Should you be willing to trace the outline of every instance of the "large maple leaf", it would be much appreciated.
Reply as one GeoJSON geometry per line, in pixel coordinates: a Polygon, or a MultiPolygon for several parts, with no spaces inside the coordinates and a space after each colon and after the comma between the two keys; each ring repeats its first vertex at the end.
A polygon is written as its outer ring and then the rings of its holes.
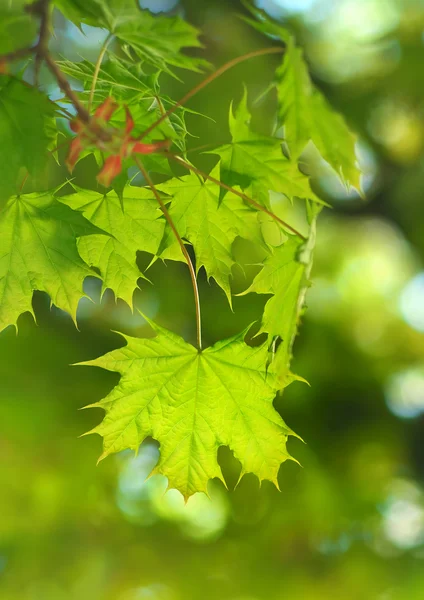
{"type": "Polygon", "coordinates": [[[209,478],[223,478],[217,459],[217,451],[220,446],[228,446],[242,465],[242,473],[255,473],[260,481],[267,479],[276,484],[280,464],[291,457],[286,448],[287,436],[294,435],[273,407],[273,400],[280,387],[271,367],[266,371],[267,346],[251,347],[244,342],[244,333],[220,342],[200,352],[177,335],[156,325],[152,325],[158,334],[152,339],[142,339],[125,336],[127,345],[92,361],[81,364],[98,366],[122,374],[119,383],[106,398],[90,406],[103,408],[106,412],[103,422],[90,432],[102,435],[104,450],[101,459],[112,453],[128,448],[136,450],[146,437],[151,436],[160,443],[160,460],[154,471],[168,477],[169,487],[179,489],[186,499],[195,492],[206,492],[209,478]]]}

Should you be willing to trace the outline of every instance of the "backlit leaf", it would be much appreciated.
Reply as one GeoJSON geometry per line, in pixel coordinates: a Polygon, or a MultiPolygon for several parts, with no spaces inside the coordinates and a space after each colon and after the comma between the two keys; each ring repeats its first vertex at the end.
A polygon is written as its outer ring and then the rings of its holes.
{"type": "Polygon", "coordinates": [[[127,345],[86,364],[121,373],[120,381],[107,397],[92,406],[103,408],[106,412],[103,422],[91,432],[103,436],[103,458],[110,454],[128,448],[136,450],[146,437],[151,436],[160,442],[160,460],[154,471],[167,476],[170,488],[176,488],[187,498],[195,492],[206,492],[209,479],[223,477],[217,459],[218,448],[224,445],[229,447],[242,465],[242,473],[255,473],[260,481],[267,479],[277,484],[277,476],[281,463],[291,458],[286,448],[287,437],[293,433],[285,424],[273,407],[273,400],[279,386],[271,368],[266,373],[265,366],[267,354],[267,345],[253,348],[245,344],[242,334],[220,342],[200,352],[174,333],[154,325],[157,335],[152,339],[125,337],[127,345]]]}

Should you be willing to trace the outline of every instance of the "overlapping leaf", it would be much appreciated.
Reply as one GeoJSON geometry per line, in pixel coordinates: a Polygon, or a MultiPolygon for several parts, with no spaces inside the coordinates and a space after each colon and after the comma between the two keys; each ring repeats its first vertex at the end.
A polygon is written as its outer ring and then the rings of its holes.
{"type": "MultiPolygon", "coordinates": [[[[103,61],[97,74],[96,85],[94,99],[99,104],[111,94],[117,100],[131,104],[138,101],[142,98],[149,98],[153,101],[159,93],[157,80],[159,75],[146,75],[143,71],[141,65],[109,53],[107,59],[103,61]]],[[[63,72],[83,83],[84,90],[90,91],[96,70],[95,64],[87,60],[77,62],[66,60],[57,62],[63,72]]]]}
{"type": "Polygon", "coordinates": [[[275,357],[273,357],[275,370],[281,381],[286,381],[290,376],[289,370],[293,343],[296,335],[300,316],[302,311],[312,263],[312,258],[315,241],[316,219],[321,207],[311,204],[308,208],[308,215],[310,223],[310,229],[309,236],[306,242],[295,236],[289,236],[285,242],[274,249],[264,262],[263,267],[257,275],[250,286],[242,295],[252,292],[260,294],[273,294],[265,305],[260,332],[267,332],[272,340],[279,340],[278,350],[275,357]]]}
{"type": "Polygon", "coordinates": [[[234,113],[230,108],[229,126],[233,142],[222,146],[212,151],[221,157],[221,180],[227,185],[231,186],[238,185],[243,189],[249,188],[250,193],[254,199],[266,206],[269,206],[269,190],[282,193],[291,199],[295,197],[314,199],[317,203],[321,201],[310,188],[309,178],[300,172],[296,163],[289,160],[284,156],[282,149],[282,140],[257,134],[251,130],[250,125],[251,116],[247,107],[247,98],[246,92],[234,113]]]}
{"type": "Polygon", "coordinates": [[[172,74],[171,66],[198,71],[207,66],[207,62],[201,59],[192,57],[182,54],[181,49],[189,47],[201,47],[198,37],[198,31],[190,24],[178,17],[153,16],[149,11],[140,9],[138,3],[134,0],[54,0],[56,4],[68,18],[72,20],[78,25],[82,22],[97,27],[104,27],[117,37],[121,43],[127,44],[145,61],[157,68],[172,74]]]}
{"type": "Polygon", "coordinates": [[[33,40],[37,29],[35,21],[31,17],[24,9],[25,5],[27,4],[26,0],[12,0],[0,0],[0,54],[5,54],[16,50],[30,44],[33,40]]]}
{"type": "Polygon", "coordinates": [[[4,209],[0,213],[0,330],[11,324],[15,324],[20,314],[27,311],[32,312],[32,296],[34,289],[47,292],[56,306],[70,313],[75,320],[78,301],[83,295],[83,281],[86,276],[95,275],[83,261],[78,253],[77,246],[77,237],[101,232],[77,213],[55,201],[51,193],[44,194],[29,194],[11,198],[4,209]]]}
{"type": "Polygon", "coordinates": [[[360,191],[360,174],[355,153],[355,137],[349,129],[342,116],[333,109],[322,94],[311,81],[302,50],[296,46],[293,37],[283,28],[271,20],[265,14],[246,3],[247,8],[259,19],[255,21],[246,19],[252,26],[265,34],[280,38],[287,45],[282,64],[276,71],[276,86],[279,103],[279,114],[280,124],[284,126],[286,140],[294,158],[297,159],[309,140],[313,142],[323,158],[332,166],[346,186],[351,186],[360,191]]]}
{"type": "Polygon", "coordinates": [[[265,371],[267,352],[266,345],[253,348],[245,344],[242,334],[220,342],[200,352],[177,335],[155,325],[157,336],[151,340],[126,337],[127,345],[86,364],[121,373],[120,381],[107,397],[92,406],[103,408],[106,412],[103,422],[91,432],[103,436],[104,451],[101,458],[127,448],[136,450],[146,437],[151,436],[160,442],[160,459],[155,471],[167,476],[170,488],[178,488],[186,498],[196,492],[206,492],[209,479],[223,477],[217,459],[218,448],[223,445],[228,446],[242,465],[242,473],[255,473],[260,481],[267,479],[277,484],[277,476],[281,462],[291,458],[286,448],[287,436],[293,434],[273,407],[273,400],[279,386],[271,368],[265,371]]]}
{"type": "MultiPolygon", "coordinates": [[[[232,244],[237,236],[243,237],[265,247],[257,211],[252,209],[239,197],[232,193],[228,193],[223,201],[219,200],[220,186],[209,180],[204,181],[192,173],[180,179],[174,179],[158,187],[172,198],[169,211],[181,237],[187,239],[193,246],[196,258],[196,269],[205,268],[208,277],[213,277],[225,292],[231,304],[230,280],[232,267],[235,263],[232,253],[232,244]]],[[[179,249],[171,230],[167,226],[161,246],[161,254],[165,257],[176,258],[179,254],[179,249]]],[[[217,167],[210,175],[218,177],[217,167]]]]}
{"type": "Polygon", "coordinates": [[[136,251],[145,251],[156,255],[164,232],[165,222],[157,202],[149,190],[128,185],[124,190],[123,196],[124,212],[118,197],[113,191],[105,195],[90,191],[76,188],[77,192],[59,199],[73,209],[80,211],[92,224],[109,233],[110,237],[103,235],[93,235],[78,239],[78,251],[85,262],[91,266],[99,268],[103,281],[103,289],[108,288],[113,290],[117,298],[121,298],[132,307],[132,297],[139,278],[143,276],[136,264],[136,251]]]}
{"type": "Polygon", "coordinates": [[[47,97],[16,79],[0,75],[0,183],[0,205],[12,195],[17,193],[18,184],[18,175],[24,166],[32,176],[37,175],[43,167],[47,159],[47,149],[49,142],[47,129],[51,122],[54,110],[47,97]]]}

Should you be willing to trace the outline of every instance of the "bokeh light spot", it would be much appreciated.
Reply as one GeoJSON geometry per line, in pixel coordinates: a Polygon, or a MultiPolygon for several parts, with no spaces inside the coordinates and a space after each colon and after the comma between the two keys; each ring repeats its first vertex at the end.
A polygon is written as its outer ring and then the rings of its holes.
{"type": "Polygon", "coordinates": [[[386,503],[383,509],[383,529],[385,537],[394,545],[401,549],[409,549],[414,548],[420,545],[424,542],[424,512],[422,492],[414,483],[404,480],[395,480],[392,484],[386,503]]]}
{"type": "Polygon", "coordinates": [[[424,368],[412,368],[395,374],[390,378],[386,387],[386,402],[392,413],[401,418],[413,418],[418,416],[424,412],[424,368]]]}
{"type": "Polygon", "coordinates": [[[401,294],[400,301],[400,310],[403,318],[411,327],[420,332],[424,332],[424,272],[421,272],[412,279],[405,287],[401,294]]]}

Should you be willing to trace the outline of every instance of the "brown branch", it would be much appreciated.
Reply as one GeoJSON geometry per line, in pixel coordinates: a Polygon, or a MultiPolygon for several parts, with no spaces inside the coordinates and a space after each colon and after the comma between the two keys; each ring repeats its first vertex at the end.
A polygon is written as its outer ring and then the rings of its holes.
{"type": "Polygon", "coordinates": [[[40,64],[44,61],[56,80],[61,90],[74,106],[80,119],[87,124],[90,120],[90,115],[80,101],[76,94],[72,89],[68,81],[55,62],[48,49],[50,22],[50,0],[40,0],[29,5],[24,9],[35,17],[40,18],[39,37],[38,41],[35,45],[28,47],[19,49],[11,53],[0,56],[0,63],[8,63],[29,56],[35,56],[35,78],[37,82],[40,64]]]}
{"type": "Polygon", "coordinates": [[[49,52],[41,54],[48,68],[55,78],[60,88],[65,95],[71,102],[76,110],[80,120],[86,123],[90,122],[90,114],[86,108],[82,104],[75,93],[72,89],[68,81],[51,56],[49,52]]]}
{"type": "Polygon", "coordinates": [[[42,62],[43,62],[43,56],[48,50],[48,49],[50,18],[49,9],[49,0],[40,0],[38,9],[38,13],[40,17],[40,22],[39,39],[35,51],[34,80],[36,86],[38,87],[39,79],[39,74],[42,62]]]}
{"type": "Polygon", "coordinates": [[[306,242],[306,237],[289,224],[283,220],[274,213],[244,193],[237,190],[208,174],[202,171],[196,167],[185,161],[180,157],[168,151],[162,153],[167,157],[171,158],[189,170],[211,181],[224,189],[233,193],[241,198],[253,206],[258,210],[265,213],[277,222],[284,228],[288,230],[306,242]]]}
{"type": "Polygon", "coordinates": [[[161,197],[143,164],[137,157],[133,157],[139,169],[152,191],[159,204],[162,211],[177,240],[183,254],[187,262],[191,278],[194,296],[196,316],[197,346],[200,351],[202,349],[201,328],[201,323],[200,300],[196,276],[195,270],[189,254],[180,235],[179,234],[166,206],[161,197]]]}
{"type": "Polygon", "coordinates": [[[255,57],[270,54],[284,53],[284,48],[278,47],[271,47],[273,48],[268,48],[257,50],[231,60],[220,67],[187,93],[183,97],[164,113],[162,114],[160,118],[146,129],[139,137],[140,140],[147,136],[151,132],[167,118],[177,110],[181,106],[211,82],[228,70],[240,63],[255,57]]]}

